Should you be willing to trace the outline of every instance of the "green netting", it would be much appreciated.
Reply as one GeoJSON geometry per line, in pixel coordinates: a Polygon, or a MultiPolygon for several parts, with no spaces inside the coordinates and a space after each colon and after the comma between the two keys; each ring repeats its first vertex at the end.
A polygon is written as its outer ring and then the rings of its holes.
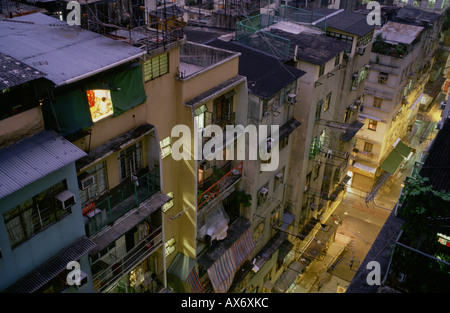
{"type": "Polygon", "coordinates": [[[281,21],[291,22],[307,26],[312,26],[326,31],[326,20],[324,16],[320,14],[284,5],[277,9],[268,10],[267,12],[249,18],[236,23],[235,40],[260,50],[267,52],[283,59],[289,59],[290,40],[273,34],[264,30],[269,27],[281,21]]]}

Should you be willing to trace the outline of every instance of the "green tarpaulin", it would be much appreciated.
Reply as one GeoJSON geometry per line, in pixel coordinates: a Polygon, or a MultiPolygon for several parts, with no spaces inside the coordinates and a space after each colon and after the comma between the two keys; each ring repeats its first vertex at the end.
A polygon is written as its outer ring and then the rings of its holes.
{"type": "Polygon", "coordinates": [[[105,89],[110,88],[111,98],[113,109],[113,116],[117,116],[144,102],[146,98],[142,76],[142,66],[140,65],[120,72],[107,75],[87,82],[81,85],[74,85],[73,89],[63,92],[56,93],[53,101],[48,100],[43,103],[43,111],[46,127],[54,130],[62,134],[63,136],[76,133],[82,129],[93,125],[86,90],[97,89],[105,89]]]}
{"type": "Polygon", "coordinates": [[[404,158],[401,154],[394,150],[392,150],[390,154],[388,156],[383,162],[380,167],[392,175],[395,174],[396,171],[400,165],[404,158]]]}

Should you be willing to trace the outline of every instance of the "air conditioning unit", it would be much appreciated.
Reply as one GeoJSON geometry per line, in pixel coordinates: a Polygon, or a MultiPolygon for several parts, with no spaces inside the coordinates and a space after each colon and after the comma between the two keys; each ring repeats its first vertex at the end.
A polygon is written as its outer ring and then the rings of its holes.
{"type": "Polygon", "coordinates": [[[270,190],[264,187],[262,187],[259,191],[259,195],[265,198],[266,197],[267,197],[269,191],[270,190]]]}
{"type": "Polygon", "coordinates": [[[296,95],[297,94],[288,94],[287,97],[287,102],[292,105],[293,105],[297,102],[296,95]]]}
{"type": "Polygon", "coordinates": [[[352,104],[349,106],[349,110],[353,112],[356,112],[358,107],[356,105],[352,104]]]}
{"type": "Polygon", "coordinates": [[[278,180],[282,179],[283,175],[283,173],[281,172],[277,172],[279,173],[275,174],[276,179],[280,179],[278,180]]]}
{"type": "Polygon", "coordinates": [[[84,272],[80,270],[80,278],[79,276],[80,281],[79,284],[77,284],[75,285],[77,289],[79,289],[88,282],[88,275],[84,272]]]}
{"type": "Polygon", "coordinates": [[[67,190],[64,190],[56,195],[55,198],[58,204],[58,206],[64,210],[66,210],[76,203],[75,196],[73,193],[67,190]]]}
{"type": "Polygon", "coordinates": [[[361,100],[360,99],[356,99],[354,102],[355,105],[360,105],[361,104],[361,100]]]}
{"type": "Polygon", "coordinates": [[[82,179],[81,179],[79,183],[81,191],[82,190],[84,190],[88,188],[94,184],[95,184],[95,177],[96,176],[90,175],[86,177],[82,179]]]}
{"type": "Polygon", "coordinates": [[[440,104],[440,110],[445,110],[446,106],[446,102],[444,101],[443,100],[440,104]]]}
{"type": "Polygon", "coordinates": [[[363,55],[365,52],[365,48],[363,47],[356,47],[356,53],[360,55],[363,55]]]}
{"type": "Polygon", "coordinates": [[[366,70],[370,70],[371,68],[372,67],[368,64],[364,66],[366,70]]]}

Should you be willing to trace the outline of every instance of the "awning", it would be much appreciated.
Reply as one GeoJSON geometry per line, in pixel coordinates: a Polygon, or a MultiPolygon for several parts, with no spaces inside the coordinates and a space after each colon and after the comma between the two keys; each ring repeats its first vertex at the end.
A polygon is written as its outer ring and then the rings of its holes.
{"type": "Polygon", "coordinates": [[[219,292],[223,293],[227,292],[232,283],[235,274],[239,268],[244,262],[254,247],[254,243],[252,239],[250,224],[248,220],[240,216],[236,221],[231,224],[229,228],[227,237],[216,244],[215,248],[207,250],[207,251],[200,255],[197,261],[202,267],[206,269],[215,292],[219,292]]]}
{"type": "Polygon", "coordinates": [[[385,122],[384,120],[378,117],[373,116],[361,113],[359,113],[358,118],[362,118],[374,120],[380,122],[385,122]]]}
{"type": "Polygon", "coordinates": [[[396,172],[398,168],[404,159],[404,158],[401,154],[394,150],[392,150],[385,160],[383,162],[380,167],[392,175],[396,172]]]}
{"type": "Polygon", "coordinates": [[[93,240],[97,245],[97,247],[89,252],[92,255],[94,255],[102,250],[127,232],[141,222],[147,217],[159,209],[167,202],[172,199],[170,197],[160,191],[155,194],[144,201],[130,214],[121,220],[120,223],[116,223],[106,231],[95,237],[93,240]]]}
{"type": "Polygon", "coordinates": [[[86,153],[73,144],[56,133],[52,131],[45,130],[26,138],[1,149],[0,150],[0,198],[5,197],[21,189],[30,184],[39,180],[69,164],[85,156],[86,153]]]}
{"type": "Polygon", "coordinates": [[[203,285],[201,283],[195,268],[195,261],[184,254],[180,252],[178,253],[172,262],[167,271],[169,282],[170,280],[171,285],[175,290],[175,292],[184,292],[203,293],[204,291],[203,285]],[[188,283],[191,288],[192,289],[187,291],[185,287],[181,286],[182,282],[188,283]],[[174,276],[179,280],[178,282],[174,280],[174,276]]]}
{"type": "Polygon", "coordinates": [[[279,132],[279,141],[280,141],[290,135],[295,129],[301,125],[301,122],[300,122],[294,118],[292,118],[282,126],[280,127],[279,132]]]}
{"type": "Polygon", "coordinates": [[[408,157],[412,150],[412,149],[401,141],[399,141],[392,151],[391,151],[387,157],[383,162],[380,167],[392,175],[396,172],[401,163],[408,157]]]}
{"type": "Polygon", "coordinates": [[[88,237],[82,236],[71,245],[37,268],[14,284],[3,292],[12,293],[31,293],[35,292],[49,282],[59,274],[66,269],[68,263],[72,261],[77,261],[95,247],[95,243],[91,241],[88,237]]]}
{"type": "Polygon", "coordinates": [[[341,140],[345,142],[349,142],[362,127],[365,124],[359,121],[357,121],[350,125],[345,132],[340,138],[341,140]]]}

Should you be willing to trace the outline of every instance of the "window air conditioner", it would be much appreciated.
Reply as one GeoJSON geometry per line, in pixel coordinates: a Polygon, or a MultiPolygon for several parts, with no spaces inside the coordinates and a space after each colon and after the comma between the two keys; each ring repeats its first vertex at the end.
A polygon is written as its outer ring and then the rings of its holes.
{"type": "Polygon", "coordinates": [[[297,102],[296,98],[296,94],[291,94],[293,93],[287,95],[287,102],[292,105],[293,105],[297,102]]]}
{"type": "Polygon", "coordinates": [[[275,177],[278,179],[282,179],[283,175],[283,174],[284,173],[280,172],[276,174],[275,173],[275,177]]]}
{"type": "Polygon", "coordinates": [[[356,53],[360,55],[363,55],[365,52],[365,48],[363,47],[356,47],[356,53]]]}
{"type": "Polygon", "coordinates": [[[80,272],[80,282],[78,285],[74,285],[78,288],[76,289],[79,289],[88,282],[88,276],[85,272],[81,271],[80,272]]]}
{"type": "Polygon", "coordinates": [[[269,190],[267,189],[268,188],[262,187],[259,191],[260,196],[265,197],[263,198],[267,197],[269,190]]]}
{"type": "Polygon", "coordinates": [[[353,112],[356,112],[357,110],[357,106],[353,104],[352,103],[349,107],[349,110],[353,112]]]}
{"type": "Polygon", "coordinates": [[[90,175],[86,177],[85,178],[80,180],[80,189],[83,190],[87,189],[88,188],[94,184],[95,184],[95,176],[91,175],[90,175]]]}
{"type": "Polygon", "coordinates": [[[64,190],[56,195],[55,198],[58,204],[58,206],[64,210],[66,210],[76,203],[75,196],[74,194],[67,190],[64,190]]]}

